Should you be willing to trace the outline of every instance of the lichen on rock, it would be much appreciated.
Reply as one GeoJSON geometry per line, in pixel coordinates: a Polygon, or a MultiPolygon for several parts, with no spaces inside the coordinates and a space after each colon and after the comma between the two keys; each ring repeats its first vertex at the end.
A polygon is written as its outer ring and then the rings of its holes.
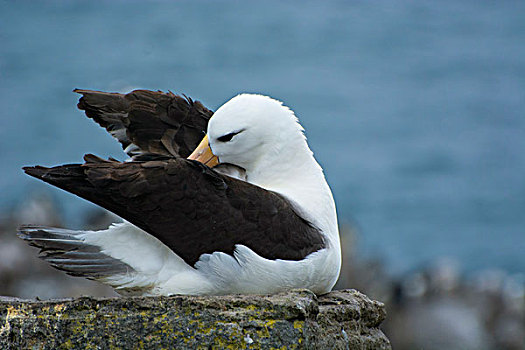
{"type": "Polygon", "coordinates": [[[386,316],[384,305],[354,290],[336,291],[319,297],[307,290],[296,290],[291,292],[265,296],[243,295],[221,296],[185,296],[114,298],[84,298],[42,301],[0,298],[0,349],[32,348],[37,349],[114,348],[131,349],[152,348],[273,349],[318,349],[322,348],[339,349],[390,349],[389,341],[378,327],[386,316]]]}

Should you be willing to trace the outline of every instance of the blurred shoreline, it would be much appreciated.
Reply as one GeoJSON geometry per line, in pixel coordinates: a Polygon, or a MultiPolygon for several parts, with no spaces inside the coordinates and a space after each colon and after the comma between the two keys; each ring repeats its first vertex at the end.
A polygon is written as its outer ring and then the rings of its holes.
{"type": "MultiPolygon", "coordinates": [[[[446,258],[440,259],[427,267],[399,277],[389,276],[383,263],[359,258],[356,249],[358,236],[351,227],[341,227],[343,250],[343,265],[340,277],[335,289],[353,288],[363,292],[372,298],[383,302],[387,305],[388,316],[383,328],[395,348],[408,349],[414,348],[437,349],[523,349],[525,345],[525,280],[523,275],[511,275],[499,270],[487,270],[463,277],[459,264],[446,258]]],[[[112,289],[99,283],[69,276],[52,268],[37,258],[37,250],[16,237],[17,226],[28,223],[62,227],[64,222],[62,214],[52,199],[44,194],[39,194],[0,216],[0,295],[28,298],[51,299],[87,295],[99,297],[108,297],[117,295],[112,289]]],[[[104,210],[98,209],[85,212],[82,219],[85,229],[103,229],[116,220],[115,216],[104,210]]]]}

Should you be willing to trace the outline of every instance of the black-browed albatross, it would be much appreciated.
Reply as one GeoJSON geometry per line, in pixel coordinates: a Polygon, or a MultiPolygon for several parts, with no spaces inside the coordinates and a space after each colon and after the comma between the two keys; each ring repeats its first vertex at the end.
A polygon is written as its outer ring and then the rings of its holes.
{"type": "Polygon", "coordinates": [[[24,168],[26,173],[101,206],[122,218],[124,222],[112,224],[107,230],[82,231],[27,225],[20,227],[18,236],[40,249],[40,256],[54,267],[74,276],[82,276],[110,285],[120,294],[135,295],[273,293],[295,288],[307,288],[318,294],[329,292],[339,277],[341,254],[335,204],[322,170],[308,146],[302,128],[293,112],[278,101],[263,95],[241,94],[231,99],[214,113],[197,101],[171,93],[137,90],[124,94],[76,89],[81,96],[78,107],[117,139],[131,158],[123,162],[86,155],[84,164],[69,164],[49,168],[38,166],[24,168]]]}

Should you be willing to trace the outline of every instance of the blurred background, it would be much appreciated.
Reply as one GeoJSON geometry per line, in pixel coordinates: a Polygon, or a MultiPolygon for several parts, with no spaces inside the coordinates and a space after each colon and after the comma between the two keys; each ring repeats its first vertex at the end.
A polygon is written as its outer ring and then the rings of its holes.
{"type": "Polygon", "coordinates": [[[0,295],[51,298],[85,295],[111,296],[116,294],[96,283],[69,277],[38,261],[37,252],[15,237],[18,223],[36,223],[81,228],[101,228],[113,219],[103,211],[84,201],[25,176],[20,169],[23,165],[51,165],[80,162],[85,152],[125,159],[119,144],[75,107],[78,97],[71,92],[74,87],[124,92],[139,88],[185,93],[213,110],[239,92],[263,93],[281,100],[295,111],[306,130],[309,143],[325,172],[336,199],[344,247],[344,267],[337,288],[356,288],[387,304],[389,314],[383,328],[396,349],[525,349],[524,291],[525,281],[525,2],[513,1],[415,1],[305,1],[146,1],[4,1],[0,3],[0,295]]]}

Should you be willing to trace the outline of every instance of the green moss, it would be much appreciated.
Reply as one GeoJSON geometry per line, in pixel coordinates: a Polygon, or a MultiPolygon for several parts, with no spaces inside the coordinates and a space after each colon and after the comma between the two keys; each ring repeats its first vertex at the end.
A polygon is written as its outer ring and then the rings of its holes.
{"type": "Polygon", "coordinates": [[[317,305],[321,303],[311,292],[299,291],[288,294],[265,296],[187,297],[183,296],[139,298],[94,299],[90,298],[46,302],[0,301],[0,348],[71,349],[78,348],[95,349],[102,348],[115,349],[182,348],[225,349],[292,349],[345,347],[353,343],[342,345],[337,342],[348,341],[339,336],[342,327],[358,348],[368,343],[367,348],[388,348],[388,341],[375,325],[379,325],[383,317],[382,304],[374,303],[357,292],[338,294],[321,308],[317,305]]]}

